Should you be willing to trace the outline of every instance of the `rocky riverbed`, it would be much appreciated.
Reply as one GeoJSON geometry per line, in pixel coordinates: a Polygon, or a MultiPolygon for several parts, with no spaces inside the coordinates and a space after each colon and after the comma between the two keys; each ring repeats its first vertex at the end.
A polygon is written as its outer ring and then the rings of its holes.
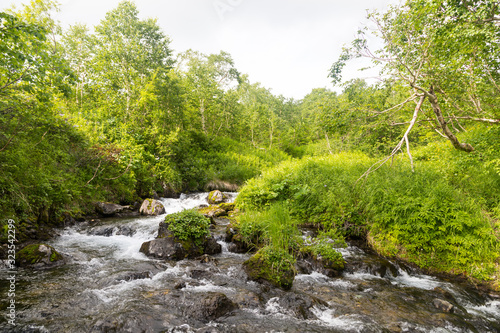
{"type": "MultiPolygon", "coordinates": [[[[286,291],[269,285],[250,281],[241,265],[251,255],[228,252],[232,245],[224,241],[227,220],[218,218],[212,233],[222,248],[222,253],[175,262],[149,258],[139,251],[143,243],[156,238],[159,224],[165,215],[150,217],[137,217],[104,219],[97,224],[83,224],[60,231],[60,235],[48,243],[65,257],[66,264],[50,269],[36,270],[29,268],[18,268],[16,291],[17,315],[15,327],[10,326],[4,317],[0,319],[0,332],[288,332],[500,332],[500,299],[466,285],[434,278],[400,263],[390,261],[368,253],[353,245],[341,250],[346,263],[345,271],[339,277],[329,277],[317,271],[301,272],[296,276],[291,290],[286,291]]],[[[206,204],[207,194],[182,195],[180,199],[161,199],[167,214],[206,204]]],[[[1,283],[0,291],[3,295],[7,292],[8,284],[1,283]]],[[[6,281],[8,272],[4,269],[0,274],[1,281],[6,281]]],[[[8,303],[4,300],[0,302],[3,311],[8,303]]]]}

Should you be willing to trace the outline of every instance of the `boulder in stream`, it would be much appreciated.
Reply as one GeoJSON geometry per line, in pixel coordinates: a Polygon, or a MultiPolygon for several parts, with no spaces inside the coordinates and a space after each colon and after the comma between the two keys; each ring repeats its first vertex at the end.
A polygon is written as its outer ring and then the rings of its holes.
{"type": "Polygon", "coordinates": [[[225,194],[218,190],[217,190],[210,192],[208,196],[207,201],[210,204],[219,204],[225,202],[228,198],[225,194]]]}
{"type": "Polygon", "coordinates": [[[160,201],[153,199],[145,199],[140,208],[140,214],[143,215],[157,216],[158,215],[165,214],[165,209],[163,205],[160,201]]]}
{"type": "Polygon", "coordinates": [[[20,267],[45,268],[50,268],[62,265],[66,262],[64,257],[59,253],[51,246],[44,244],[32,244],[25,247],[18,252],[16,256],[16,265],[20,267]]]}
{"type": "Polygon", "coordinates": [[[113,216],[129,208],[128,206],[122,206],[118,204],[105,202],[96,202],[95,205],[97,213],[98,213],[103,216],[113,216]]]}
{"type": "Polygon", "coordinates": [[[440,299],[437,298],[433,300],[433,304],[435,308],[444,312],[448,313],[452,313],[454,309],[454,305],[447,301],[440,299]]]}
{"type": "Polygon", "coordinates": [[[296,273],[293,264],[286,258],[281,258],[280,254],[267,247],[261,249],[249,259],[244,262],[243,265],[245,271],[250,279],[261,283],[263,282],[267,282],[282,289],[287,290],[291,289],[296,273]],[[280,262],[276,262],[277,259],[280,262]]]}
{"type": "Polygon", "coordinates": [[[228,298],[225,294],[221,293],[213,292],[205,293],[200,300],[192,305],[188,310],[190,316],[194,318],[203,322],[208,322],[216,319],[225,315],[238,308],[238,306],[228,298]]]}
{"type": "Polygon", "coordinates": [[[174,260],[193,259],[205,254],[211,255],[220,253],[222,252],[222,248],[213,237],[206,237],[202,243],[197,243],[192,240],[180,240],[167,230],[160,225],[159,238],[143,243],[139,251],[150,257],[166,260],[174,260]]]}
{"type": "Polygon", "coordinates": [[[87,230],[87,235],[102,236],[109,237],[113,235],[121,235],[130,237],[134,234],[134,230],[130,227],[126,225],[120,226],[113,226],[103,225],[101,226],[97,226],[90,228],[92,229],[87,230]]]}

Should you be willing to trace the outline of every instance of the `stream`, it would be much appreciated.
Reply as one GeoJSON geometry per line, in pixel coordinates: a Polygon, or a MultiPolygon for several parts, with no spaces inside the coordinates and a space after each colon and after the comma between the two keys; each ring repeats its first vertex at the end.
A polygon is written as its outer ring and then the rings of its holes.
{"type": "MultiPolygon", "coordinates": [[[[48,243],[69,259],[66,265],[47,270],[18,269],[16,292],[17,316],[15,329],[0,317],[0,332],[232,332],[436,332],[500,332],[500,299],[459,283],[447,281],[423,274],[402,264],[386,260],[351,245],[341,251],[347,263],[347,268],[341,277],[331,278],[317,272],[297,275],[291,291],[285,291],[248,280],[241,264],[251,255],[229,253],[223,237],[227,220],[218,220],[218,225],[212,232],[224,251],[206,260],[185,260],[178,262],[167,262],[148,258],[139,251],[142,243],[155,238],[159,223],[164,219],[164,215],[155,217],[113,218],[101,220],[98,225],[82,224],[59,231],[60,235],[48,243]],[[201,315],[199,309],[206,295],[224,295],[237,307],[222,315],[211,318],[201,315]],[[442,300],[454,305],[453,311],[449,313],[435,307],[436,300],[442,300]]],[[[183,195],[178,199],[161,199],[168,214],[206,204],[207,193],[183,195]]],[[[0,291],[3,296],[7,294],[7,270],[0,272],[0,291]]],[[[7,303],[4,299],[1,304],[2,313],[6,309],[7,303]]]]}

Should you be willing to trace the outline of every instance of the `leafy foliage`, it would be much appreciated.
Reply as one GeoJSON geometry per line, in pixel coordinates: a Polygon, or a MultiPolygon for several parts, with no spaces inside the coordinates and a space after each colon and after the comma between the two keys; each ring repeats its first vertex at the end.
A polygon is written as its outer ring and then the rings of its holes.
{"type": "Polygon", "coordinates": [[[178,213],[170,214],[165,217],[165,224],[167,224],[168,228],[178,239],[186,241],[192,240],[196,243],[199,243],[203,241],[205,237],[209,235],[210,220],[195,210],[185,210],[178,213]]]}
{"type": "MultiPolygon", "coordinates": [[[[327,157],[307,158],[298,161],[284,162],[275,168],[252,180],[241,191],[236,203],[248,214],[252,215],[268,206],[272,207],[278,203],[285,207],[299,224],[312,223],[327,233],[367,238],[377,251],[385,255],[398,257],[432,270],[460,273],[474,278],[489,279],[495,274],[500,253],[498,246],[498,224],[491,219],[497,213],[500,195],[493,187],[497,189],[500,179],[490,166],[486,168],[480,161],[469,161],[467,156],[463,156],[441,144],[440,150],[423,148],[419,157],[419,167],[414,174],[406,167],[404,160],[397,160],[392,167],[383,167],[362,184],[355,181],[372,161],[364,155],[340,154],[327,157]],[[422,161],[426,153],[432,152],[434,160],[422,161]],[[443,160],[443,151],[456,156],[443,160]],[[454,163],[443,163],[451,159],[454,163]]],[[[336,257],[322,241],[315,248],[316,254],[336,257]]],[[[244,231],[246,219],[242,219],[240,227],[244,231]]]]}

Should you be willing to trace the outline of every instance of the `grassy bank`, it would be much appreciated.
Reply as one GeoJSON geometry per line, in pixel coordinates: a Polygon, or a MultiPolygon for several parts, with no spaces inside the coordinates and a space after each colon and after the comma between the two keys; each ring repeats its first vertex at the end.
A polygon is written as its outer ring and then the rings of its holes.
{"type": "MultiPolygon", "coordinates": [[[[290,235],[294,232],[272,234],[266,231],[268,227],[257,223],[259,214],[266,214],[279,205],[291,216],[282,222],[293,221],[293,225],[314,225],[325,233],[342,237],[364,237],[376,251],[385,256],[399,258],[431,271],[458,274],[481,281],[490,281],[498,286],[500,248],[498,244],[500,223],[500,178],[493,149],[488,157],[483,153],[464,154],[451,149],[447,143],[436,143],[415,151],[416,169],[412,172],[406,157],[396,157],[392,165],[386,165],[365,180],[356,182],[368,167],[377,161],[362,154],[344,153],[320,157],[307,157],[300,160],[287,161],[265,172],[260,177],[250,180],[240,193],[236,203],[245,212],[240,219],[241,230],[252,229],[253,233],[270,240],[260,240],[261,243],[280,243],[280,235],[290,235]]],[[[476,146],[487,145],[490,137],[476,137],[476,146]]],[[[289,249],[295,247],[292,239],[289,249]]]]}

